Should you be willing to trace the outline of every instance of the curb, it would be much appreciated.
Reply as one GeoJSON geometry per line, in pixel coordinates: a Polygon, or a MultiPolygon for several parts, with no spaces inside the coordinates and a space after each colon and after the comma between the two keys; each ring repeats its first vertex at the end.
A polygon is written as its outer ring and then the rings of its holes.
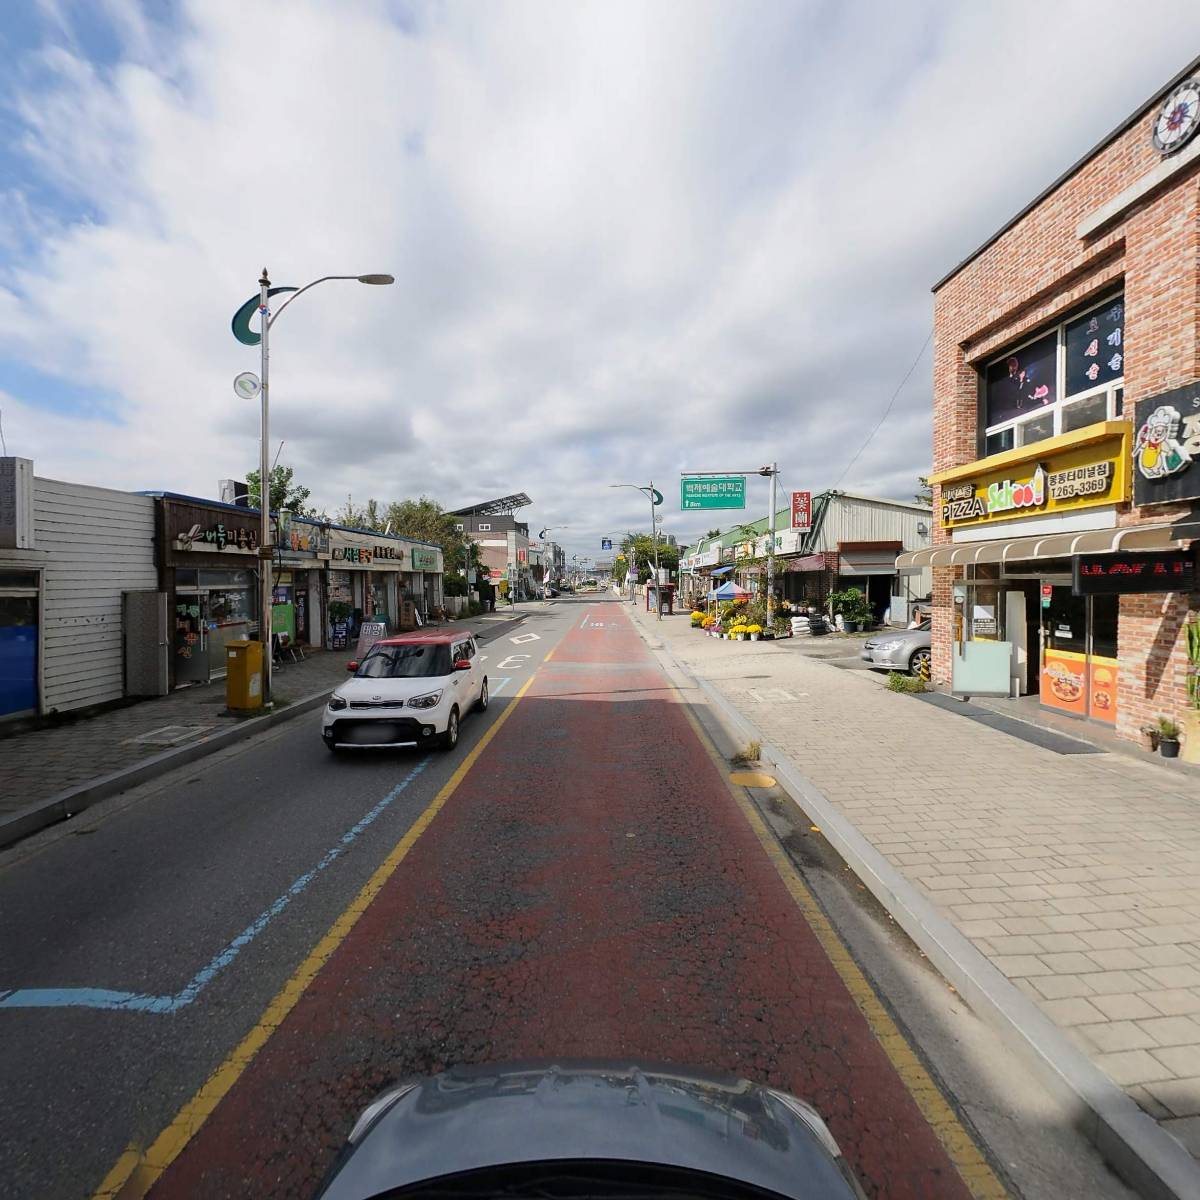
{"type": "Polygon", "coordinates": [[[337,684],[330,685],[272,713],[246,720],[232,727],[201,738],[188,745],[164,751],[115,772],[96,778],[34,803],[0,818],[0,849],[42,829],[83,811],[101,800],[153,779],[181,766],[218,751],[322,705],[337,684]]]}
{"type": "Polygon", "coordinates": [[[1065,1038],[1057,1026],[918,892],[781,750],[764,740],[761,732],[714,687],[685,668],[663,643],[656,646],[638,623],[643,639],[701,692],[725,720],[748,739],[761,742],[761,756],[857,876],[978,1015],[994,1027],[1004,1042],[1037,1076],[1057,1101],[1075,1112],[1075,1123],[1115,1171],[1143,1196],[1157,1200],[1200,1200],[1200,1168],[1189,1152],[1065,1038]]]}

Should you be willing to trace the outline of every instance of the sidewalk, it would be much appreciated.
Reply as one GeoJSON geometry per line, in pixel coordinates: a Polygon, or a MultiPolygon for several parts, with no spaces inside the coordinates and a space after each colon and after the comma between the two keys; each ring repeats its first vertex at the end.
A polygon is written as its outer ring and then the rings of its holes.
{"type": "Polygon", "coordinates": [[[686,614],[662,619],[637,611],[636,619],[694,678],[710,684],[779,751],[920,895],[1053,1023],[1057,1030],[1195,1156],[1200,1156],[1200,780],[1122,754],[1060,754],[879,687],[877,681],[791,651],[788,643],[729,643],[691,631],[686,614]]]}
{"type": "MultiPolygon", "coordinates": [[[[225,682],[221,678],[208,685],[185,688],[159,697],[44,728],[0,737],[0,820],[42,803],[51,804],[64,793],[118,772],[136,769],[168,751],[193,746],[256,718],[233,717],[225,709],[225,682]]],[[[346,663],[354,656],[353,649],[334,651],[313,651],[303,663],[289,663],[275,669],[273,684],[278,715],[306,698],[333,689],[346,674],[346,663]]],[[[482,639],[538,610],[528,605],[515,614],[501,612],[451,623],[453,628],[476,632],[482,639]]],[[[222,740],[211,748],[220,749],[228,740],[222,740]]]]}

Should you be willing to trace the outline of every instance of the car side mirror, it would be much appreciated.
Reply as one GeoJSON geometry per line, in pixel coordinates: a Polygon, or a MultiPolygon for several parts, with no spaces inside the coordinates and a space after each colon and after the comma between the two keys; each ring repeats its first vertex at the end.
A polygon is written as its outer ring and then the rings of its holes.
{"type": "Polygon", "coordinates": [[[347,668],[346,668],[348,672],[356,672],[359,668],[360,665],[358,661],[352,661],[347,663],[347,668]]]}
{"type": "Polygon", "coordinates": [[[461,671],[470,670],[471,666],[470,660],[466,659],[459,659],[454,662],[454,671],[461,671]]]}

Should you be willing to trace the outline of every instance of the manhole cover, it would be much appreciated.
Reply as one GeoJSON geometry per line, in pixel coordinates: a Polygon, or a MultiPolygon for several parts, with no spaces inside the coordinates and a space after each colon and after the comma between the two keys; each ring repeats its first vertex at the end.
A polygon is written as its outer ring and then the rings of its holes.
{"type": "Polygon", "coordinates": [[[168,725],[125,740],[125,744],[161,745],[167,746],[194,739],[214,727],[210,725],[168,725]]]}
{"type": "Polygon", "coordinates": [[[754,788],[768,788],[776,786],[776,778],[761,772],[732,772],[729,780],[736,785],[754,788]]]}

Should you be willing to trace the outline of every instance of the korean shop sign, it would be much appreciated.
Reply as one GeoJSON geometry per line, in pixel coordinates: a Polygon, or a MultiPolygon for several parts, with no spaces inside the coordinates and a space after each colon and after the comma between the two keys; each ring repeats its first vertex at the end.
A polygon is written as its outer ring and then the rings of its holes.
{"type": "Polygon", "coordinates": [[[360,565],[370,565],[373,560],[373,547],[367,546],[335,545],[332,550],[332,561],[360,565]]]}
{"type": "Polygon", "coordinates": [[[1138,506],[1200,497],[1200,383],[1159,394],[1138,402],[1135,409],[1132,455],[1134,501],[1138,506]]]}
{"type": "Polygon", "coordinates": [[[414,547],[411,551],[411,565],[413,570],[420,571],[437,571],[437,550],[421,547],[414,547]]]}
{"type": "Polygon", "coordinates": [[[1192,592],[1195,588],[1196,570],[1195,553],[1191,551],[1144,552],[1122,552],[1074,556],[1073,562],[1073,592],[1076,596],[1094,594],[1138,594],[1174,592],[1192,592]]]}
{"type": "Polygon", "coordinates": [[[255,554],[258,548],[258,529],[231,526],[223,522],[204,526],[196,524],[177,532],[174,542],[175,549],[185,551],[219,552],[255,554]]]}
{"type": "Polygon", "coordinates": [[[947,528],[996,524],[1033,515],[1060,513],[1100,506],[1109,506],[1129,499],[1128,423],[1118,421],[1105,423],[934,475],[933,481],[941,485],[941,524],[947,528]]]}
{"type": "Polygon", "coordinates": [[[681,507],[683,511],[703,509],[744,509],[746,505],[746,476],[711,476],[707,477],[685,477],[681,479],[681,507]]]}

